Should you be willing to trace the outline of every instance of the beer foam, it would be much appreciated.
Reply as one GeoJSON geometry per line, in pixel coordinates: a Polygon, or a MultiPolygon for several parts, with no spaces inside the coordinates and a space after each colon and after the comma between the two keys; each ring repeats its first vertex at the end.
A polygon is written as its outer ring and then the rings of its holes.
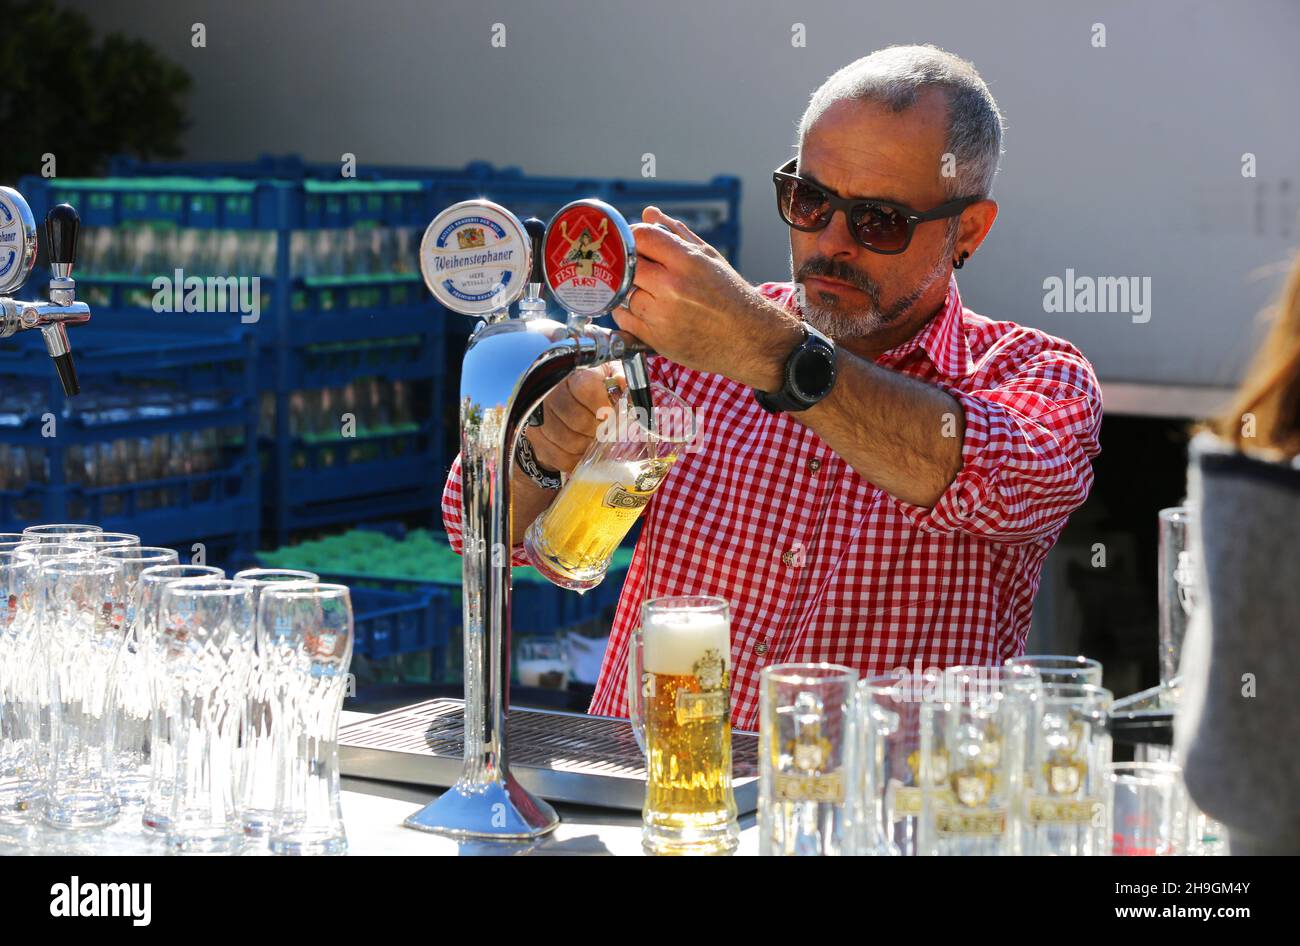
{"type": "Polygon", "coordinates": [[[626,486],[633,484],[646,467],[646,463],[642,461],[607,459],[589,465],[578,471],[571,479],[575,480],[611,484],[617,483],[626,486]]]}
{"type": "Polygon", "coordinates": [[[721,614],[697,611],[669,611],[652,614],[643,624],[644,654],[644,668],[647,672],[666,675],[692,675],[694,665],[710,650],[715,650],[720,656],[724,666],[730,668],[730,635],[729,620],[721,614]]]}

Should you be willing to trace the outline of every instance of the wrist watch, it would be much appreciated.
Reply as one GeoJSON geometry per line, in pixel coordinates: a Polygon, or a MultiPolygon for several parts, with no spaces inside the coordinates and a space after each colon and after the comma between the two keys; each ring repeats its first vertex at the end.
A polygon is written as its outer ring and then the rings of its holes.
{"type": "Polygon", "coordinates": [[[562,484],[560,471],[550,471],[540,466],[535,457],[532,446],[522,431],[517,438],[517,443],[515,453],[515,461],[518,467],[538,486],[545,489],[559,489],[562,484]]]}
{"type": "Polygon", "coordinates": [[[777,392],[766,392],[754,389],[755,398],[764,409],[771,413],[804,411],[825,398],[833,388],[836,378],[836,347],[834,342],[805,321],[800,322],[804,334],[803,340],[788,357],[784,366],[782,387],[777,392]]]}

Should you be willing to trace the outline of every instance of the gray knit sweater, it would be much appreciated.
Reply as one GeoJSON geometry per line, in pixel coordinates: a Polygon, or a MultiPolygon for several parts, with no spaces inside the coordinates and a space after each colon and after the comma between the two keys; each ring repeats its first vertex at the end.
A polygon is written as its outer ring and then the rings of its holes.
{"type": "Polygon", "coordinates": [[[1187,787],[1200,809],[1226,826],[1231,854],[1300,854],[1300,464],[1271,463],[1243,455],[1211,435],[1201,434],[1191,444],[1188,488],[1200,550],[1201,603],[1189,624],[1182,658],[1183,694],[1175,725],[1177,754],[1184,764],[1187,787]]]}

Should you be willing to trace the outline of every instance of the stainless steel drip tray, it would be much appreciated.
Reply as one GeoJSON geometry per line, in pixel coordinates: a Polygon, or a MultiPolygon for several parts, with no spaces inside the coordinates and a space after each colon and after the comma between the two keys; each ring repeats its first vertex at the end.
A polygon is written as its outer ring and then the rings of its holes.
{"type": "MultiPolygon", "coordinates": [[[[640,811],[644,803],[646,770],[629,722],[625,719],[554,711],[511,708],[507,725],[510,771],[523,786],[539,796],[554,801],[640,811]]],[[[464,700],[440,697],[340,727],[339,740],[341,772],[346,776],[443,787],[450,787],[460,774],[463,757],[464,700]]],[[[734,794],[740,814],[752,813],[757,805],[757,734],[733,730],[732,738],[734,794]]]]}

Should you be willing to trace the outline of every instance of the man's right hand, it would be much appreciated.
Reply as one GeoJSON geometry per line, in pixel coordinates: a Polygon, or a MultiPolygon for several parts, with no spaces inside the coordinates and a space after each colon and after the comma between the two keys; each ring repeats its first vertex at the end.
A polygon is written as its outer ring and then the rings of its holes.
{"type": "Polygon", "coordinates": [[[528,426],[524,429],[539,464],[544,468],[571,473],[594,440],[603,416],[600,412],[611,408],[613,401],[606,385],[617,385],[618,389],[626,389],[621,363],[608,363],[602,366],[576,369],[543,400],[544,424],[539,427],[528,426]]]}

